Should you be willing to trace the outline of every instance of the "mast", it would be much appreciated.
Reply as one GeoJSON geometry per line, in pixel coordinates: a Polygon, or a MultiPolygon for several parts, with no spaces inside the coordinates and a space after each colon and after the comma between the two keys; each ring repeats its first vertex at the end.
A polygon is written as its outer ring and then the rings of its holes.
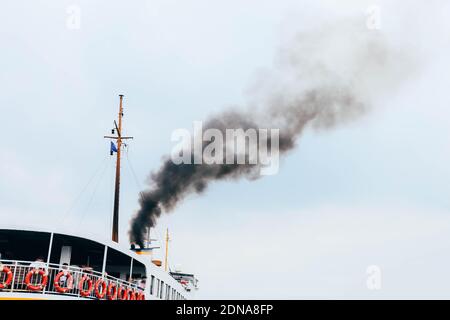
{"type": "Polygon", "coordinates": [[[120,104],[119,108],[118,121],[119,122],[117,130],[118,135],[117,142],[117,149],[116,166],[115,187],[113,217],[112,240],[113,241],[118,243],[118,235],[119,213],[120,187],[121,153],[122,140],[121,136],[122,128],[123,106],[123,95],[119,95],[120,99],[120,104]]]}
{"type": "Polygon", "coordinates": [[[168,267],[168,248],[170,237],[169,239],[169,234],[168,227],[166,231],[165,246],[165,262],[164,267],[165,265],[165,270],[167,273],[168,267]]]}
{"type": "MultiPolygon", "coordinates": [[[[114,120],[115,129],[112,129],[112,133],[115,134],[116,132],[116,136],[105,136],[103,137],[116,140],[117,144],[116,151],[116,169],[115,184],[114,203],[113,216],[112,237],[112,241],[118,243],[119,241],[118,231],[119,227],[119,212],[120,190],[121,161],[121,156],[122,140],[128,139],[132,139],[134,137],[123,137],[122,134],[123,103],[123,94],[119,95],[120,100],[118,118],[118,124],[114,120]]],[[[110,152],[113,154],[113,151],[110,152]]]]}

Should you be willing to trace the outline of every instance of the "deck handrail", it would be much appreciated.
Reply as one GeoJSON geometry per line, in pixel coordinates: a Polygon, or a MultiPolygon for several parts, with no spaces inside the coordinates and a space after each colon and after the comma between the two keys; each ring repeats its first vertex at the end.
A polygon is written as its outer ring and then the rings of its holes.
{"type": "MultiPolygon", "coordinates": [[[[43,268],[37,269],[43,269],[47,276],[48,280],[46,286],[39,290],[31,290],[25,283],[26,275],[35,268],[31,266],[36,261],[13,260],[1,259],[0,266],[5,266],[9,268],[13,274],[11,283],[0,291],[36,293],[37,294],[52,294],[72,296],[89,299],[98,299],[95,293],[94,287],[86,297],[80,294],[79,284],[83,276],[88,276],[92,281],[93,287],[99,279],[103,279],[108,285],[112,282],[116,284],[117,288],[121,287],[125,290],[132,290],[136,294],[145,292],[137,284],[114,277],[108,274],[75,266],[70,266],[66,265],[42,262],[43,268]],[[73,278],[73,284],[70,290],[66,292],[60,292],[55,288],[54,281],[57,274],[63,271],[70,272],[73,278]]],[[[41,282],[41,277],[37,275],[31,275],[31,285],[37,285],[41,282]]],[[[7,276],[3,271],[0,275],[0,285],[6,281],[7,276]]],[[[102,299],[107,299],[106,296],[102,299]]]]}

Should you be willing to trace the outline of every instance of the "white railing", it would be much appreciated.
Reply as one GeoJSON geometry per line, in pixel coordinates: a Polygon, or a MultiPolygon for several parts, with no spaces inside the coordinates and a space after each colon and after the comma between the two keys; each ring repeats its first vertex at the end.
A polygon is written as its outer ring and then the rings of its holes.
{"type": "Polygon", "coordinates": [[[103,295],[100,299],[121,300],[143,299],[143,290],[133,283],[94,271],[87,271],[81,268],[73,266],[63,266],[58,264],[44,263],[41,269],[30,266],[33,262],[28,261],[2,260],[0,263],[0,292],[23,292],[41,294],[48,294],[63,295],[89,299],[99,299],[99,298],[96,293],[96,284],[98,283],[98,294],[103,295]],[[106,291],[103,291],[100,279],[103,280],[106,286],[106,291]],[[62,272],[59,282],[55,283],[55,279],[62,272]],[[114,298],[114,284],[118,296],[114,298]],[[46,282],[44,286],[41,285],[46,282]]]}

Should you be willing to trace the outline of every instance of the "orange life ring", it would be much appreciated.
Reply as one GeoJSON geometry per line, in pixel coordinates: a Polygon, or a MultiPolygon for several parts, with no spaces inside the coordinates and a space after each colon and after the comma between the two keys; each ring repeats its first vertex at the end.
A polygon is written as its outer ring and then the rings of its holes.
{"type": "Polygon", "coordinates": [[[128,299],[131,300],[136,300],[136,291],[130,288],[127,291],[128,299]]]}
{"type": "Polygon", "coordinates": [[[106,282],[102,279],[101,278],[97,280],[95,284],[95,294],[98,299],[103,299],[107,293],[107,286],[106,282]],[[102,289],[100,293],[99,287],[100,285],[102,289]]]}
{"type": "Polygon", "coordinates": [[[70,290],[72,289],[73,279],[73,277],[71,273],[67,271],[60,271],[55,277],[54,282],[54,286],[57,291],[61,293],[65,293],[70,290]],[[60,283],[60,279],[63,275],[67,277],[68,285],[67,287],[61,287],[60,283]]]}
{"type": "Polygon", "coordinates": [[[125,287],[121,286],[120,285],[118,292],[118,299],[121,300],[127,300],[128,298],[128,291],[125,287]]]}
{"type": "Polygon", "coordinates": [[[138,292],[136,298],[136,300],[145,300],[145,296],[144,292],[138,292]]]}
{"type": "Polygon", "coordinates": [[[0,283],[0,289],[3,289],[7,287],[11,284],[13,276],[13,274],[11,270],[7,266],[3,266],[2,271],[1,269],[0,273],[5,273],[7,274],[6,279],[3,283],[0,283]]]}
{"type": "Polygon", "coordinates": [[[28,272],[25,278],[25,283],[28,289],[32,290],[33,291],[38,291],[43,289],[46,285],[48,280],[48,276],[46,272],[42,269],[33,269],[28,272]],[[32,285],[31,282],[31,278],[33,275],[37,275],[38,273],[42,278],[41,283],[36,285],[32,285]]]}
{"type": "Polygon", "coordinates": [[[82,297],[86,297],[90,295],[92,291],[93,287],[93,283],[90,277],[84,275],[81,279],[79,283],[79,288],[80,294],[82,297]],[[84,290],[84,284],[87,280],[88,286],[87,290],[84,290]]]}
{"type": "Polygon", "coordinates": [[[107,296],[108,300],[116,300],[118,292],[116,283],[112,282],[108,285],[107,296]]]}

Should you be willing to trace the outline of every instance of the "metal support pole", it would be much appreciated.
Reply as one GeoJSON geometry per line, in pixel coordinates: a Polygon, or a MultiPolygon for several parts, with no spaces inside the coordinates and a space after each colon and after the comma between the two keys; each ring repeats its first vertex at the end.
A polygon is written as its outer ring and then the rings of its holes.
{"type": "Polygon", "coordinates": [[[132,257],[131,260],[129,278],[129,282],[133,282],[131,281],[132,277],[133,267],[133,263],[134,259],[132,257]]]}
{"type": "Polygon", "coordinates": [[[49,268],[50,259],[51,257],[51,253],[53,242],[54,233],[52,232],[50,236],[50,239],[48,252],[47,259],[46,264],[47,262],[47,268],[49,268]]]}
{"type": "Polygon", "coordinates": [[[106,267],[107,258],[108,246],[105,246],[104,253],[103,261],[102,270],[102,276],[104,279],[106,267]]]}
{"type": "MultiPolygon", "coordinates": [[[[49,266],[51,255],[52,248],[53,242],[54,233],[52,232],[50,235],[49,247],[47,257],[46,266],[47,264],[47,268],[46,272],[48,276],[49,274],[49,266]]],[[[42,293],[45,294],[46,290],[46,289],[44,286],[42,293]]]]}

